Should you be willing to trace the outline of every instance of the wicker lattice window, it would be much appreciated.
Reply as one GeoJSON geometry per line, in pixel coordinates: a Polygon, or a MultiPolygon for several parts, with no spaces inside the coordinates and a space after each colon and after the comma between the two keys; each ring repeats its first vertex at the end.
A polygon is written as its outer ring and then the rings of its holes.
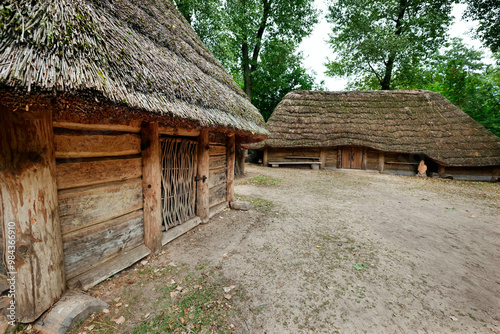
{"type": "Polygon", "coordinates": [[[161,138],[162,168],[162,215],[163,223],[166,229],[179,225],[195,216],[195,198],[196,200],[194,179],[196,172],[196,162],[197,142],[185,139],[173,138],[161,138]]]}

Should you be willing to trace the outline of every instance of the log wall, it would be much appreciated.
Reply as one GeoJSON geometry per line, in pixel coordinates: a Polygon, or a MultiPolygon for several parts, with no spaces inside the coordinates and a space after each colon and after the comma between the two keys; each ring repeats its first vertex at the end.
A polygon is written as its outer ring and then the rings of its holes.
{"type": "Polygon", "coordinates": [[[141,140],[140,134],[135,133],[101,130],[97,131],[62,128],[60,124],[55,124],[54,135],[59,206],[66,272],[70,287],[78,287],[87,288],[132,264],[140,257],[147,255],[149,249],[144,249],[144,227],[141,140]],[[132,252],[136,256],[124,256],[128,252],[132,252]],[[109,272],[112,267],[114,272],[109,272]]]}
{"type": "Polygon", "coordinates": [[[211,209],[226,202],[227,190],[227,139],[226,135],[219,133],[211,133],[209,135],[209,176],[208,180],[209,184],[209,204],[211,209]]]}

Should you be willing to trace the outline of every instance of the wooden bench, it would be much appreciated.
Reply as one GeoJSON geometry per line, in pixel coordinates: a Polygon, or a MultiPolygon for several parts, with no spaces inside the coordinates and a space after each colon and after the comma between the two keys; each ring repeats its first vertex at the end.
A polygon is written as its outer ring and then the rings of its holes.
{"type": "Polygon", "coordinates": [[[310,165],[311,167],[311,169],[316,169],[316,170],[320,168],[321,162],[311,161],[293,161],[295,162],[289,161],[282,161],[280,162],[269,162],[269,164],[273,167],[278,167],[281,165],[310,165]]]}
{"type": "Polygon", "coordinates": [[[299,156],[287,156],[284,158],[289,159],[303,159],[316,160],[320,160],[320,158],[319,157],[315,157],[299,156]]]}

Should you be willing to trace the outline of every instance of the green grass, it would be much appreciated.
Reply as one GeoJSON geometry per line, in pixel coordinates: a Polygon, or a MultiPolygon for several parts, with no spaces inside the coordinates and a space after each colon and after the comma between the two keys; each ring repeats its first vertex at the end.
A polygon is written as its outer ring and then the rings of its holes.
{"type": "Polygon", "coordinates": [[[252,197],[241,195],[235,195],[238,200],[250,202],[256,210],[263,211],[267,211],[275,207],[275,204],[271,201],[264,199],[256,197],[252,197]]]}
{"type": "Polygon", "coordinates": [[[242,184],[250,184],[258,186],[272,186],[280,184],[282,180],[277,178],[273,178],[265,175],[259,175],[241,183],[242,184]]]}

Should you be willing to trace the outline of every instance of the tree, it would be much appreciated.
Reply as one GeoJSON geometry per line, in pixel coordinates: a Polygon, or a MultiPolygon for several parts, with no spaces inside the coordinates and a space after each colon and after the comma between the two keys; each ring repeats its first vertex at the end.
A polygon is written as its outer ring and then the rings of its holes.
{"type": "Polygon", "coordinates": [[[281,41],[298,45],[312,30],[313,25],[317,22],[317,12],[313,6],[314,0],[235,0],[231,1],[215,0],[175,0],[179,9],[192,25],[203,41],[236,78],[242,80],[244,89],[248,96],[252,98],[253,88],[253,75],[260,66],[260,55],[265,45],[272,47],[272,41],[281,41]],[[215,20],[217,26],[213,27],[215,20]]]}
{"type": "Polygon", "coordinates": [[[480,39],[490,48],[492,52],[497,52],[500,48],[500,1],[496,0],[467,0],[465,1],[468,5],[467,9],[464,14],[464,18],[480,21],[477,29],[480,39]]]}
{"type": "Polygon", "coordinates": [[[329,12],[326,18],[333,26],[329,42],[332,48],[337,54],[337,58],[327,63],[327,74],[331,76],[354,76],[356,82],[361,85],[369,83],[378,83],[378,87],[384,90],[392,89],[393,76],[406,72],[410,72],[415,63],[434,53],[447,40],[447,30],[452,21],[451,10],[452,0],[329,0],[329,12]]]}
{"type": "Polygon", "coordinates": [[[264,46],[260,58],[260,65],[252,76],[254,84],[252,102],[260,111],[266,121],[271,115],[274,109],[287,93],[294,90],[325,90],[321,82],[319,85],[315,83],[315,78],[306,71],[302,66],[303,57],[301,53],[295,53],[295,47],[292,43],[283,41],[268,41],[264,46]]]}

